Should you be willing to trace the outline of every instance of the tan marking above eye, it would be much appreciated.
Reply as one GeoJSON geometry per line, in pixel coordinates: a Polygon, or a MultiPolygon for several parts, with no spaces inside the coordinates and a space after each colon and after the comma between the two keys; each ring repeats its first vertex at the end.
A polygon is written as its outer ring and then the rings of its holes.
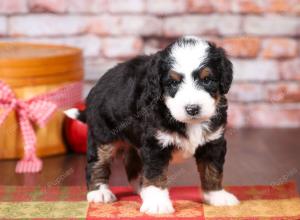
{"type": "Polygon", "coordinates": [[[178,82],[181,81],[182,77],[182,75],[176,72],[171,70],[169,73],[170,78],[173,80],[178,82]]]}
{"type": "Polygon", "coordinates": [[[199,77],[200,79],[204,79],[212,74],[210,68],[206,67],[205,68],[199,71],[199,77]]]}

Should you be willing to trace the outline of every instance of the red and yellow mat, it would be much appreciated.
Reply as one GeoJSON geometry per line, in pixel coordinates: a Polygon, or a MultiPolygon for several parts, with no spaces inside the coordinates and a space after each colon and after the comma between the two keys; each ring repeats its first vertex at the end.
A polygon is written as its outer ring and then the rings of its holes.
{"type": "Polygon", "coordinates": [[[238,219],[249,220],[280,220],[287,219],[300,220],[300,199],[294,183],[286,183],[286,184],[275,186],[240,186],[226,187],[228,191],[234,193],[241,201],[240,205],[232,207],[212,207],[201,203],[202,197],[201,190],[197,187],[175,187],[171,188],[170,192],[176,212],[171,215],[166,215],[158,217],[148,216],[139,212],[141,200],[137,195],[133,194],[129,187],[118,187],[112,188],[118,198],[117,202],[110,204],[89,204],[85,201],[86,191],[85,187],[30,187],[8,186],[0,186],[0,219],[96,219],[105,219],[109,220],[116,219],[150,219],[161,218],[159,219],[196,220],[206,219],[215,220],[234,220],[238,219]]]}

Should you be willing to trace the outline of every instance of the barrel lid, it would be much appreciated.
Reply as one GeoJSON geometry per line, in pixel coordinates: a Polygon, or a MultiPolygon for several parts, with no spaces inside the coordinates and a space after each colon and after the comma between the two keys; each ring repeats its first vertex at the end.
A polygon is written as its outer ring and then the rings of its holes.
{"type": "MultiPolygon", "coordinates": [[[[77,65],[82,66],[82,51],[76,48],[65,46],[52,45],[40,44],[24,43],[18,42],[0,42],[0,68],[8,69],[7,70],[12,77],[14,70],[16,70],[16,75],[21,71],[17,69],[19,68],[35,69],[35,75],[40,75],[44,72],[42,67],[46,68],[51,66],[54,70],[56,66],[60,66],[64,65],[67,69],[69,64],[73,68],[77,65]],[[40,69],[41,71],[36,70],[40,69]]],[[[1,77],[6,72],[2,71],[0,74],[1,77]]]]}

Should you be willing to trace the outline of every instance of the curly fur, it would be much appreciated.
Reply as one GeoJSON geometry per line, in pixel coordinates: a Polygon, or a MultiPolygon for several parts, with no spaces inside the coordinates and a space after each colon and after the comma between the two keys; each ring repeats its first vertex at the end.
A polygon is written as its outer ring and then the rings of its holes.
{"type": "MultiPolygon", "coordinates": [[[[91,90],[86,100],[87,110],[83,113],[89,128],[87,177],[88,186],[90,182],[93,165],[98,159],[97,148],[107,144],[121,140],[138,149],[143,167],[136,172],[141,172],[146,180],[156,180],[163,172],[172,159],[172,153],[182,146],[175,146],[184,143],[188,147],[189,143],[193,143],[195,160],[210,162],[216,165],[216,170],[222,174],[223,165],[226,149],[226,144],[223,133],[227,118],[227,101],[225,95],[229,90],[232,80],[232,66],[223,49],[213,44],[194,37],[186,37],[179,39],[163,50],[148,56],[140,56],[126,62],[119,64],[108,71],[91,90]],[[199,115],[191,117],[184,112],[179,116],[178,109],[172,109],[166,103],[166,99],[175,102],[177,95],[185,89],[189,89],[186,99],[190,102],[196,102],[200,107],[199,115]],[[205,67],[211,71],[211,79],[207,82],[199,78],[198,73],[205,67]],[[206,118],[201,118],[201,109],[205,109],[209,103],[214,103],[206,118]],[[170,79],[170,70],[177,71],[182,79],[180,82],[170,79]],[[167,133],[169,140],[158,140],[157,131],[167,133]],[[201,135],[208,135],[198,138],[203,141],[197,142],[197,129],[203,129],[201,135]],[[206,103],[201,99],[205,93],[206,103]],[[202,125],[191,129],[194,124],[202,125]],[[200,98],[191,98],[199,95],[200,98]],[[215,131],[220,133],[213,135],[215,131]],[[166,147],[163,143],[168,143],[166,147]]],[[[180,99],[174,106],[182,106],[195,103],[182,103],[187,101],[180,99]]],[[[153,181],[154,185],[159,181],[153,181]]]]}

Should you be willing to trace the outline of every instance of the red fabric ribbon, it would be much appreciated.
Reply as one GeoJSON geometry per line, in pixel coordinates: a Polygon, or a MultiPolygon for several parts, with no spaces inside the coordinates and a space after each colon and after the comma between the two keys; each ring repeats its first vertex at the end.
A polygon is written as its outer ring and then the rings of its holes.
{"type": "Polygon", "coordinates": [[[43,127],[58,107],[68,107],[73,105],[81,100],[81,83],[77,83],[69,84],[59,89],[33,98],[25,101],[19,100],[11,89],[7,84],[0,80],[0,108],[4,109],[3,113],[0,116],[0,125],[3,123],[11,111],[16,110],[18,120],[24,143],[24,156],[22,160],[17,163],[16,172],[20,173],[29,172],[39,172],[42,168],[42,162],[36,155],[36,138],[35,131],[33,127],[33,123],[41,127],[43,127]]]}

